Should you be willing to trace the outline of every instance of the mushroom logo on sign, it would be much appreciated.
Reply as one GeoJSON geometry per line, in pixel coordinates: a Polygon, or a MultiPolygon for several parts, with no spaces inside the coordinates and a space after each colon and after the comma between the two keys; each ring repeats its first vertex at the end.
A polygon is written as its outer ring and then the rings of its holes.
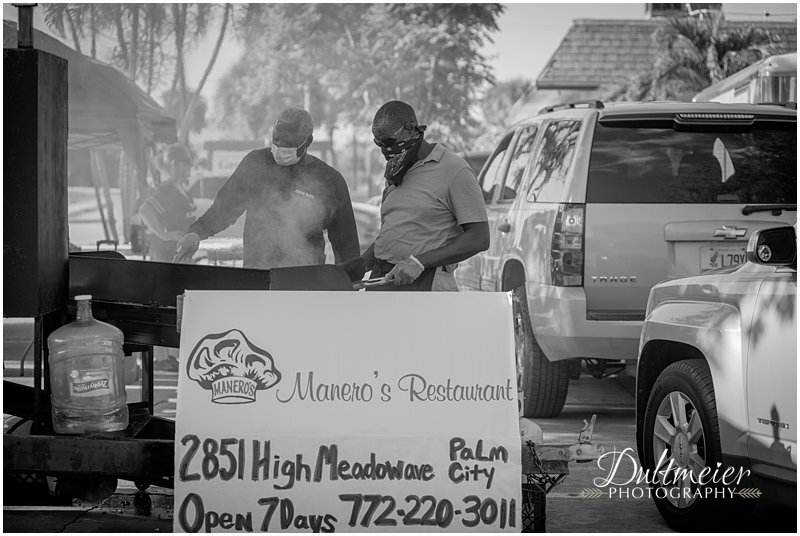
{"type": "Polygon", "coordinates": [[[281,377],[279,371],[275,369],[272,357],[268,352],[252,344],[242,332],[235,328],[224,333],[207,335],[201,339],[190,354],[187,365],[188,376],[203,388],[212,392],[212,402],[223,404],[237,404],[254,402],[257,390],[266,390],[278,383],[281,377]]]}

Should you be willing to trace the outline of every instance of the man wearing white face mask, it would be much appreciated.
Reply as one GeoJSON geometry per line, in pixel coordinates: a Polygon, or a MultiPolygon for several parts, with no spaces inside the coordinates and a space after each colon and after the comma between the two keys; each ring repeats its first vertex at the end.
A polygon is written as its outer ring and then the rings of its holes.
{"type": "Polygon", "coordinates": [[[323,231],[327,230],[337,264],[360,255],[354,215],[346,182],[339,172],[306,151],[313,141],[313,125],[310,113],[300,108],[292,107],[282,111],[273,127],[272,147],[252,151],[245,156],[229,179],[220,190],[213,204],[189,229],[178,245],[175,262],[190,262],[201,241],[229,227],[246,211],[243,242],[245,267],[268,269],[280,267],[325,264],[323,231]]]}

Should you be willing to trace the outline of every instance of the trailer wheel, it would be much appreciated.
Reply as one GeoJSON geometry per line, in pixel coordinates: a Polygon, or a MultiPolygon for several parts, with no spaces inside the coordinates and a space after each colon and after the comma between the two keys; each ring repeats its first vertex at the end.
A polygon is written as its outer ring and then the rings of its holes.
{"type": "Polygon", "coordinates": [[[558,416],[564,405],[569,385],[570,365],[569,360],[554,362],[549,361],[537,343],[532,329],[525,286],[520,286],[513,290],[512,296],[516,359],[517,363],[518,387],[523,393],[522,413],[524,417],[543,418],[558,416]]]}

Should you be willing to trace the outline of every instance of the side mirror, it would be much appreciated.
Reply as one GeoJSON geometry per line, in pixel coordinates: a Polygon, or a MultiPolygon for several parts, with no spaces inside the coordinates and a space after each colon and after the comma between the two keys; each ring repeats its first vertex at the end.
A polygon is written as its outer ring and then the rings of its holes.
{"type": "Polygon", "coordinates": [[[747,261],[764,265],[781,266],[790,265],[796,262],[796,233],[793,226],[785,226],[752,232],[746,250],[747,261]]]}
{"type": "Polygon", "coordinates": [[[492,185],[492,186],[488,191],[484,190],[483,191],[484,201],[487,205],[492,203],[497,185],[492,185]]]}

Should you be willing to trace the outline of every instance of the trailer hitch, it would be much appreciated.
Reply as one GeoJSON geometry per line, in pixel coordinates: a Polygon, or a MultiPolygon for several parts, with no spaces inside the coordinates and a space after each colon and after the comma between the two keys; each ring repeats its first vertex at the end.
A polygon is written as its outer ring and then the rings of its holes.
{"type": "Polygon", "coordinates": [[[584,419],[583,421],[584,425],[579,434],[578,443],[584,444],[591,443],[591,440],[596,419],[596,414],[593,414],[589,422],[584,419]]]}
{"type": "Polygon", "coordinates": [[[550,444],[546,443],[535,445],[535,453],[540,460],[559,460],[568,462],[573,461],[580,463],[585,463],[593,461],[603,454],[605,451],[603,446],[592,441],[593,430],[596,422],[596,415],[593,415],[589,421],[583,420],[584,424],[579,433],[577,442],[568,444],[550,444]]]}

